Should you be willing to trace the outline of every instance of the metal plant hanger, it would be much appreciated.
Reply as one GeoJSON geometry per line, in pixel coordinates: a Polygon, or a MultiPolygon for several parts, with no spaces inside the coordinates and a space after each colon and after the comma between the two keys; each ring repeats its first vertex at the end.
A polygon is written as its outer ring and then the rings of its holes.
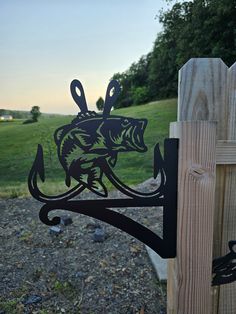
{"type": "Polygon", "coordinates": [[[76,118],[72,122],[57,129],[54,134],[54,139],[57,146],[57,152],[59,160],[65,172],[65,184],[70,187],[72,178],[77,181],[77,185],[71,188],[65,193],[53,196],[46,195],[38,187],[38,176],[43,182],[45,178],[44,171],[43,148],[39,143],[35,160],[30,171],[28,179],[29,191],[34,198],[44,203],[40,211],[39,216],[42,222],[48,225],[56,225],[60,223],[60,217],[49,219],[48,214],[51,210],[61,209],[83,214],[102,220],[128,233],[146,244],[164,258],[176,257],[176,223],[177,193],[178,139],[165,139],[164,146],[164,159],[161,154],[157,143],[154,149],[154,161],[153,176],[156,180],[158,176],[160,182],[154,191],[147,193],[143,193],[129,187],[119,179],[114,170],[119,154],[132,152],[145,153],[147,149],[143,137],[147,123],[147,119],[137,119],[109,114],[120,92],[120,87],[118,82],[114,80],[110,82],[107,89],[103,113],[101,114],[88,110],[83,88],[81,83],[77,80],[73,80],[70,87],[72,96],[80,110],[76,118]],[[128,207],[146,207],[150,206],[163,206],[163,239],[146,227],[126,216],[111,209],[113,208],[128,207]],[[123,193],[124,198],[114,199],[107,198],[108,191],[104,181],[105,176],[116,189],[123,193]],[[101,197],[94,200],[73,199],[86,189],[101,197]]]}

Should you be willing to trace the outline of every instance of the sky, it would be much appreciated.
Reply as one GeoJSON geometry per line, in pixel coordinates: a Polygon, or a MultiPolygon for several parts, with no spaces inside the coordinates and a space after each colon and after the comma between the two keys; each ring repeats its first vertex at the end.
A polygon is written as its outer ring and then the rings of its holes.
{"type": "Polygon", "coordinates": [[[126,71],[133,62],[138,61],[140,57],[151,51],[157,33],[161,31],[161,26],[155,17],[162,8],[166,9],[169,5],[163,0],[36,0],[0,0],[0,108],[8,109],[29,110],[35,105],[40,107],[41,112],[68,114],[76,114],[78,109],[70,94],[70,82],[75,78],[80,80],[83,85],[89,109],[94,111],[96,101],[100,96],[105,97],[106,89],[110,79],[114,73],[126,71]]]}

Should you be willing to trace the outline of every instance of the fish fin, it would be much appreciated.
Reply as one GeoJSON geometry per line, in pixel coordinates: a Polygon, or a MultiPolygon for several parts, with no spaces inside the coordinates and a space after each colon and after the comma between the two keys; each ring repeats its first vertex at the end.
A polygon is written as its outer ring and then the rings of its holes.
{"type": "Polygon", "coordinates": [[[65,126],[63,126],[59,128],[55,131],[54,136],[54,140],[56,144],[59,144],[60,140],[62,136],[62,134],[65,128],[65,126]]]}
{"type": "Polygon", "coordinates": [[[77,130],[73,132],[72,131],[72,135],[76,137],[79,142],[84,146],[90,146],[91,144],[91,135],[86,133],[83,133],[85,132],[81,130],[77,130]]]}
{"type": "Polygon", "coordinates": [[[91,191],[98,195],[103,197],[107,197],[108,195],[108,194],[107,190],[105,186],[102,182],[103,181],[95,179],[91,182],[90,183],[88,187],[91,191]]]}
{"type": "Polygon", "coordinates": [[[80,176],[79,180],[82,184],[86,184],[87,186],[88,182],[88,174],[80,174],[80,176]]]}
{"type": "Polygon", "coordinates": [[[91,168],[91,171],[88,178],[88,187],[91,191],[100,196],[107,197],[108,194],[107,189],[103,183],[102,180],[102,173],[100,168],[95,166],[91,168]]]}
{"type": "Polygon", "coordinates": [[[68,188],[69,186],[70,188],[71,182],[71,178],[69,174],[66,174],[65,182],[68,188]]]}
{"type": "Polygon", "coordinates": [[[109,159],[108,162],[110,166],[114,167],[117,161],[117,153],[116,155],[112,155],[109,159]]]}

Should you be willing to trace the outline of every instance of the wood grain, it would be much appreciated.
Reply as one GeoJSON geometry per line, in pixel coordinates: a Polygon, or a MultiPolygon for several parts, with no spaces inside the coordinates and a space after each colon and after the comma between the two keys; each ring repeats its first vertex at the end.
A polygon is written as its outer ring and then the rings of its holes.
{"type": "Polygon", "coordinates": [[[171,136],[180,138],[179,151],[178,201],[177,254],[176,259],[169,261],[168,272],[168,302],[167,306],[169,314],[179,313],[184,314],[209,314],[211,303],[211,275],[213,232],[214,196],[215,188],[215,158],[216,136],[216,123],[212,122],[198,121],[193,122],[178,122],[171,124],[171,136]]]}
{"type": "Polygon", "coordinates": [[[228,97],[227,91],[228,73],[228,68],[220,58],[192,58],[183,66],[179,72],[178,97],[178,121],[195,121],[199,120],[212,121],[217,121],[217,140],[223,140],[227,139],[227,120],[222,117],[228,117],[228,108],[226,105],[228,97]]]}
{"type": "Polygon", "coordinates": [[[224,140],[226,141],[221,140],[219,141],[217,141],[216,148],[216,163],[219,164],[226,165],[226,164],[230,165],[232,164],[236,164],[236,141],[230,141],[224,140]]]}

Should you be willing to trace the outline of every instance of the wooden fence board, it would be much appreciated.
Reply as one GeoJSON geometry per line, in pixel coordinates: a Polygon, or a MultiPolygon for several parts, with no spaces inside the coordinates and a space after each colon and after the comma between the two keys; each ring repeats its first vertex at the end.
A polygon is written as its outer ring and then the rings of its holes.
{"type": "Polygon", "coordinates": [[[224,117],[228,118],[227,97],[228,67],[224,64],[222,60],[217,58],[192,58],[179,70],[178,99],[178,121],[195,121],[199,120],[212,121],[217,121],[217,140],[223,140],[227,139],[227,121],[224,117]]]}
{"type": "MultiPolygon", "coordinates": [[[[229,240],[236,240],[236,165],[226,165],[225,168],[224,200],[224,204],[222,213],[221,236],[221,255],[225,255],[228,251],[228,246],[227,244],[229,240]]],[[[228,70],[228,109],[229,113],[227,117],[227,140],[236,140],[236,63],[228,70]]],[[[219,291],[218,312],[213,313],[222,314],[236,314],[236,282],[229,284],[220,286],[219,291]]]]}
{"type": "Polygon", "coordinates": [[[209,314],[211,303],[211,274],[213,231],[214,195],[215,187],[215,159],[216,137],[216,123],[212,122],[198,121],[193,122],[178,122],[171,124],[172,130],[170,136],[180,138],[179,151],[178,199],[178,217],[177,240],[177,258],[170,261],[168,271],[170,272],[168,282],[168,313],[189,314],[209,314]]]}

